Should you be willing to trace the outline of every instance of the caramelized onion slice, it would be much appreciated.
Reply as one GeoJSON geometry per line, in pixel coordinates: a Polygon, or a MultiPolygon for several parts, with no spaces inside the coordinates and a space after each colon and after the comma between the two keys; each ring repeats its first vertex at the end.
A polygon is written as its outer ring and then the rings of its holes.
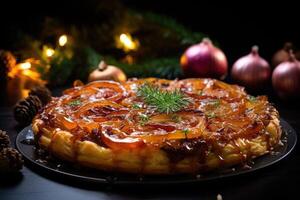
{"type": "Polygon", "coordinates": [[[81,129],[86,130],[89,132],[92,132],[92,130],[100,128],[99,127],[99,123],[95,122],[87,122],[83,120],[79,120],[81,121],[78,121],[78,125],[81,129]]]}
{"type": "Polygon", "coordinates": [[[77,128],[77,123],[75,122],[71,119],[65,116],[60,115],[58,116],[57,117],[57,121],[67,130],[71,130],[77,128]]]}
{"type": "MultiPolygon", "coordinates": [[[[127,93],[125,89],[120,83],[111,81],[95,81],[83,86],[79,86],[65,90],[63,93],[65,95],[71,95],[72,97],[79,96],[85,96],[85,98],[96,94],[98,93],[100,88],[106,89],[110,89],[114,91],[114,94],[106,98],[107,100],[116,101],[117,101],[123,98],[127,95],[127,93]]],[[[66,101],[63,102],[67,104],[69,99],[71,101],[72,99],[67,98],[66,101]]]]}
{"type": "Polygon", "coordinates": [[[121,109],[122,107],[121,105],[111,101],[105,100],[98,100],[100,101],[90,102],[89,102],[85,104],[77,110],[74,113],[74,115],[78,117],[82,114],[86,112],[91,109],[98,107],[110,106],[110,107],[118,109],[121,109]]]}
{"type": "Polygon", "coordinates": [[[145,127],[146,129],[151,130],[163,130],[167,132],[171,132],[175,130],[176,128],[176,126],[174,125],[169,124],[155,123],[148,123],[150,124],[146,124],[145,127]]]}
{"type": "Polygon", "coordinates": [[[142,147],[145,144],[142,139],[129,137],[119,138],[117,134],[110,133],[110,131],[108,131],[112,128],[108,126],[102,126],[101,133],[101,138],[104,143],[109,147],[113,149],[129,149],[142,147]]]}
{"type": "Polygon", "coordinates": [[[170,140],[176,140],[189,139],[198,138],[202,137],[203,133],[203,130],[200,128],[195,128],[190,130],[189,129],[188,133],[184,130],[177,130],[169,133],[161,134],[151,134],[150,132],[146,132],[135,135],[133,135],[137,138],[141,139],[147,144],[161,145],[167,141],[170,140]]]}
{"type": "Polygon", "coordinates": [[[175,130],[171,132],[164,132],[166,133],[160,132],[162,133],[156,132],[148,132],[132,133],[132,136],[142,139],[145,143],[149,144],[161,144],[168,140],[190,139],[202,137],[205,130],[206,122],[204,118],[199,118],[201,119],[198,124],[194,127],[180,130],[175,130]]]}
{"type": "Polygon", "coordinates": [[[105,99],[113,101],[117,101],[125,97],[127,94],[126,90],[123,85],[122,86],[119,82],[109,81],[95,81],[88,84],[84,87],[84,91],[86,89],[92,89],[97,91],[101,88],[107,88],[112,90],[115,91],[115,94],[105,99]]]}

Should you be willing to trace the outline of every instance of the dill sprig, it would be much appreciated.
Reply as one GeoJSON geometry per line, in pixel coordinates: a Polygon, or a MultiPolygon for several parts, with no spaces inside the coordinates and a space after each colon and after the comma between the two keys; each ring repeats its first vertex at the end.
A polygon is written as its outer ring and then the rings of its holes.
{"type": "Polygon", "coordinates": [[[210,119],[217,117],[217,116],[214,112],[210,112],[206,114],[206,116],[209,120],[210,119]]]}
{"type": "Polygon", "coordinates": [[[139,123],[144,126],[149,120],[150,119],[148,115],[144,114],[139,114],[139,123]]]}
{"type": "Polygon", "coordinates": [[[257,99],[255,96],[249,95],[248,96],[248,100],[251,102],[255,102],[257,99]]]}
{"type": "Polygon", "coordinates": [[[189,137],[187,136],[190,131],[188,128],[186,128],[182,130],[183,134],[184,132],[185,138],[186,139],[189,137]]]}
{"type": "Polygon", "coordinates": [[[211,101],[210,100],[209,104],[216,107],[220,106],[221,102],[221,100],[219,99],[215,99],[211,101]]]}
{"type": "Polygon", "coordinates": [[[77,99],[75,100],[74,100],[68,103],[68,105],[73,106],[77,106],[81,104],[81,101],[77,99]]]}
{"type": "Polygon", "coordinates": [[[171,116],[171,120],[176,123],[179,123],[181,120],[182,122],[182,120],[181,116],[174,114],[172,115],[171,116]]]}
{"type": "Polygon", "coordinates": [[[173,91],[164,91],[160,89],[156,86],[147,83],[139,87],[137,92],[137,96],[142,98],[146,104],[153,108],[154,109],[158,112],[163,113],[167,113],[167,114],[176,112],[186,107],[190,104],[191,100],[178,90],[177,89],[173,91]]]}
{"type": "Polygon", "coordinates": [[[133,110],[134,109],[140,109],[141,107],[139,104],[135,103],[132,105],[133,110]]]}

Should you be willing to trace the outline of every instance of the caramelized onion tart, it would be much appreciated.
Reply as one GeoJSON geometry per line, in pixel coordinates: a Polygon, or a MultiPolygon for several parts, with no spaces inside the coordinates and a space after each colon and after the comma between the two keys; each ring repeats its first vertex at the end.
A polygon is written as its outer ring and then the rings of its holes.
{"type": "Polygon", "coordinates": [[[268,101],[266,96],[253,97],[247,94],[242,87],[235,85],[230,85],[220,81],[211,79],[198,79],[168,80],[152,78],[145,79],[133,79],[123,83],[119,83],[111,81],[96,81],[82,86],[78,86],[65,90],[61,97],[53,97],[51,102],[34,118],[32,127],[36,138],[40,146],[59,158],[100,170],[124,172],[142,174],[162,174],[203,172],[244,163],[250,160],[268,153],[280,142],[281,134],[278,112],[268,101]],[[153,89],[146,90],[145,85],[153,89]]]}

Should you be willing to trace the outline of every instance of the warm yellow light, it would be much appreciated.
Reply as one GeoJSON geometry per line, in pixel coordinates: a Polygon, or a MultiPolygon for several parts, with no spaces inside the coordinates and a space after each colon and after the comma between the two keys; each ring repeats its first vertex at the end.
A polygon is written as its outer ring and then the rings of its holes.
{"type": "Polygon", "coordinates": [[[51,48],[47,48],[45,51],[47,57],[52,57],[55,52],[54,49],[51,48]]]}
{"type": "Polygon", "coordinates": [[[27,70],[23,70],[22,73],[24,75],[31,78],[31,79],[35,79],[36,80],[40,79],[40,74],[38,72],[28,69],[27,70]]]}
{"type": "Polygon", "coordinates": [[[68,40],[67,35],[62,35],[60,36],[58,41],[60,46],[65,46],[68,40]]]}
{"type": "Polygon", "coordinates": [[[121,43],[123,46],[125,50],[133,50],[137,48],[138,47],[138,43],[137,41],[133,41],[133,40],[130,34],[128,34],[122,33],[119,38],[121,43]]]}
{"type": "Polygon", "coordinates": [[[31,70],[23,70],[22,72],[24,75],[31,76],[32,72],[31,70]]]}
{"type": "Polygon", "coordinates": [[[20,63],[19,66],[20,69],[25,70],[32,68],[31,67],[31,63],[27,62],[23,62],[25,63],[20,63]]]}

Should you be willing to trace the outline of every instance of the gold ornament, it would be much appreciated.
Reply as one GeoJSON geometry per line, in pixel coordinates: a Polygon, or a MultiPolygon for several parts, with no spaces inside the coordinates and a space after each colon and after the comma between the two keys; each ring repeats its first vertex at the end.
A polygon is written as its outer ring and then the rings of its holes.
{"type": "Polygon", "coordinates": [[[116,66],[108,65],[103,61],[102,60],[98,66],[98,69],[94,70],[89,76],[88,81],[90,82],[98,80],[112,80],[120,82],[122,82],[126,81],[127,78],[124,72],[116,66]]]}

